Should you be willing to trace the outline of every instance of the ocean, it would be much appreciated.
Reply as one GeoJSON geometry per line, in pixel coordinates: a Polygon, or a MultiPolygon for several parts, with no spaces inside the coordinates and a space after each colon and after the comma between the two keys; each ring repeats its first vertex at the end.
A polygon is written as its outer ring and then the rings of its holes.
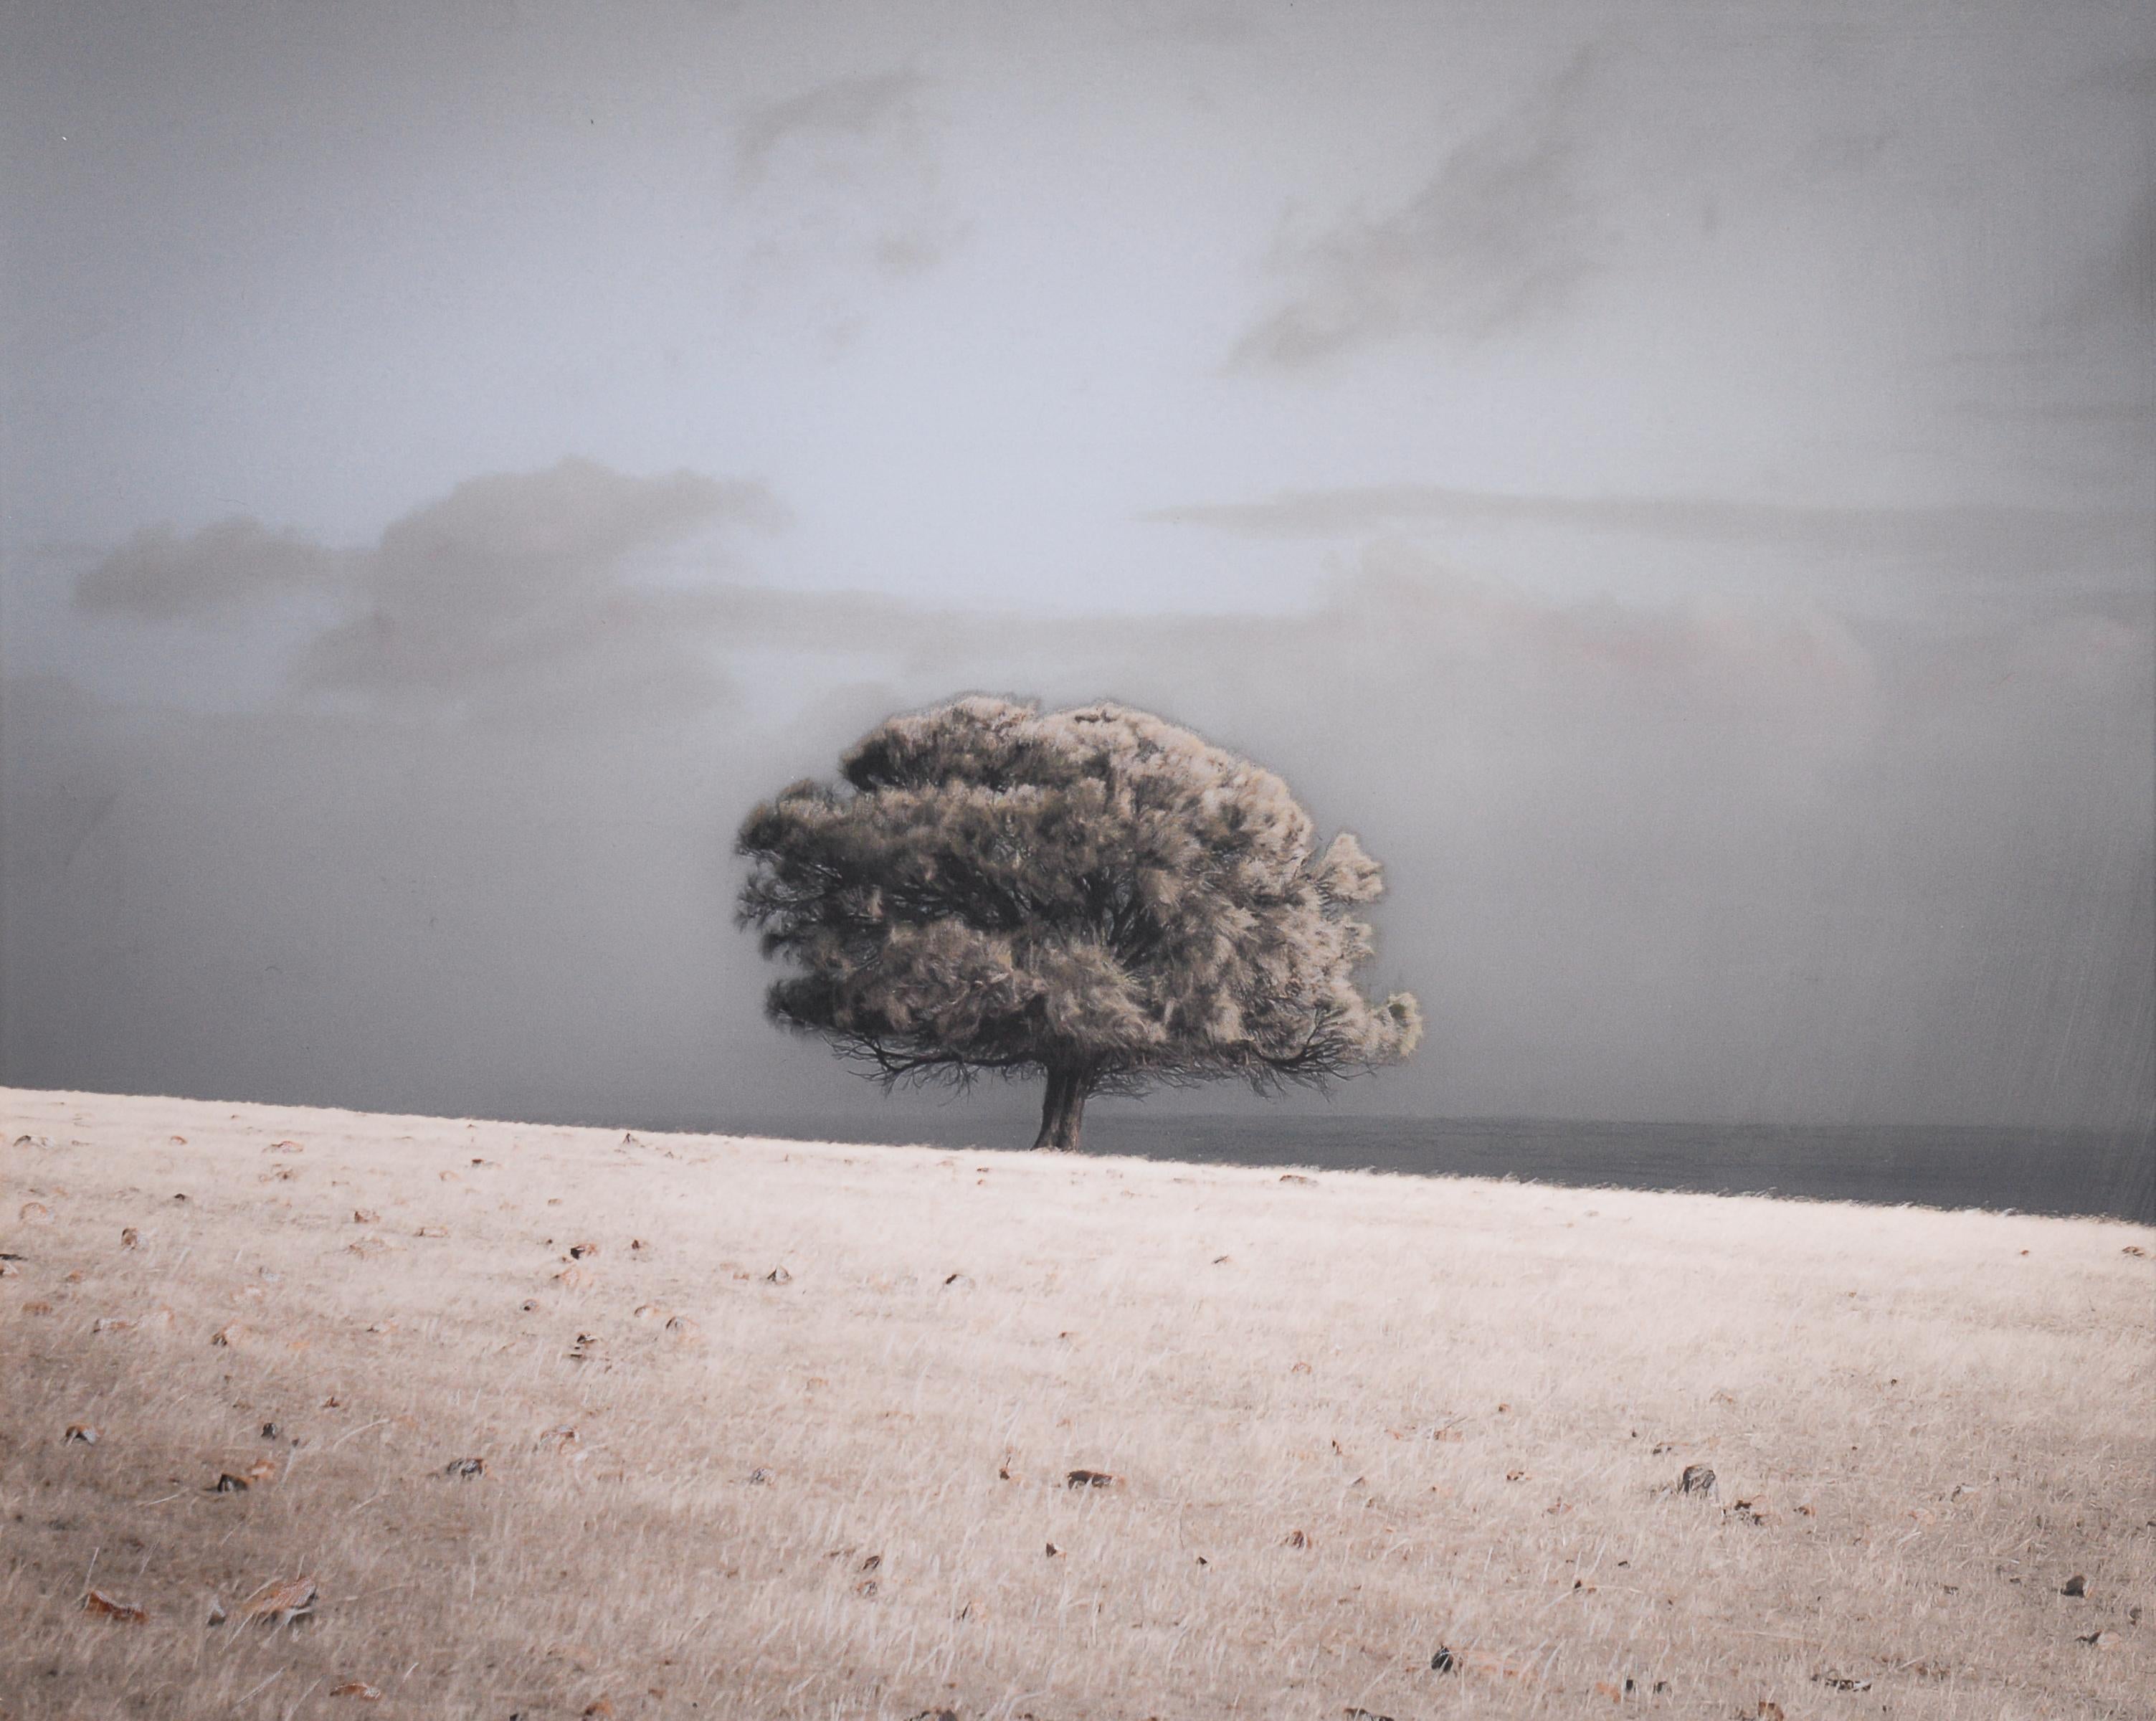
{"type": "MultiPolygon", "coordinates": [[[[1086,1117],[1085,1153],[1229,1164],[1507,1178],[1579,1187],[1612,1187],[2112,1217],[2156,1224],[2156,1135],[2148,1131],[2038,1130],[1949,1126],[1759,1126],[1515,1120],[1450,1120],[1339,1115],[1173,1114],[1096,1100],[1086,1117]]],[[[881,1117],[727,1118],[686,1127],[792,1137],[1008,1148],[1030,1145],[1034,1124],[998,1111],[976,1114],[957,1104],[881,1117]]]]}

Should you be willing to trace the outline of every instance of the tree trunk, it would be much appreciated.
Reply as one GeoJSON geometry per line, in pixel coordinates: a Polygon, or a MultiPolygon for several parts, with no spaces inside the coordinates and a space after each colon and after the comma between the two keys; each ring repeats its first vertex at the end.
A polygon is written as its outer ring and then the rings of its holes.
{"type": "Polygon", "coordinates": [[[1067,1068],[1051,1067],[1048,1070],[1040,1131],[1034,1144],[1034,1148],[1075,1151],[1080,1145],[1083,1112],[1091,1082],[1082,1072],[1067,1068]]]}

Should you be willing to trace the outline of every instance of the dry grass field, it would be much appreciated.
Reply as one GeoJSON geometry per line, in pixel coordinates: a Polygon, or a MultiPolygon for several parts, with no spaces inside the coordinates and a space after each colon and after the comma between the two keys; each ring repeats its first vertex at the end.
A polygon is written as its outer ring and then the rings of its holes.
{"type": "Polygon", "coordinates": [[[1573,1715],[1978,1718],[2156,1716],[2156,1263],[2149,1230],[2115,1223],[1042,1156],[649,1135],[4,1090],[0,1333],[0,1714],[34,1718],[957,1717],[962,1721],[1573,1715]],[[1687,1466],[1712,1467],[1713,1490],[1676,1491],[1687,1466]]]}

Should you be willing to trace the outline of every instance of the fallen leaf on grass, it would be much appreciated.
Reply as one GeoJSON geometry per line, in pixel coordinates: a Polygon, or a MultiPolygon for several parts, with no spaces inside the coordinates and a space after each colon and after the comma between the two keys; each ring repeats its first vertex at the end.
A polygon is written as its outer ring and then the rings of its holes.
{"type": "Polygon", "coordinates": [[[227,1472],[219,1475],[215,1483],[206,1491],[218,1494],[235,1493],[249,1491],[250,1484],[248,1479],[227,1472]]]}
{"type": "Polygon", "coordinates": [[[1394,1721],[1394,1718],[1377,1713],[1358,1706],[1346,1706],[1342,1712],[1348,1721],[1394,1721]]]}
{"type": "Polygon", "coordinates": [[[280,1626],[314,1612],[318,1599],[318,1588],[314,1580],[303,1576],[265,1585],[247,1601],[241,1610],[242,1620],[280,1626]]]}
{"type": "Polygon", "coordinates": [[[1441,1649],[1431,1662],[1433,1671],[1462,1672],[1496,1679],[1530,1682],[1537,1677],[1531,1667],[1508,1662],[1495,1653],[1486,1652],[1441,1649]],[[1448,1659],[1450,1665],[1440,1667],[1440,1658],[1448,1659]]]}
{"type": "Polygon", "coordinates": [[[20,1269],[17,1264],[15,1257],[0,1257],[0,1277],[19,1276],[20,1269]]]}
{"type": "Polygon", "coordinates": [[[36,1316],[50,1316],[54,1312],[54,1306],[48,1302],[38,1300],[28,1302],[23,1305],[23,1313],[27,1315],[36,1316]]]}
{"type": "Polygon", "coordinates": [[[598,1718],[613,1717],[616,1712],[613,1705],[605,1697],[601,1697],[586,1706],[582,1713],[586,1721],[598,1721],[598,1718]]]}
{"type": "Polygon", "coordinates": [[[131,1226],[123,1228],[121,1236],[121,1247],[127,1249],[134,1249],[139,1246],[139,1233],[136,1228],[131,1226]]]}
{"type": "Polygon", "coordinates": [[[305,1151],[303,1145],[298,1142],[288,1139],[274,1143],[264,1149],[264,1153],[300,1153],[305,1151]]]}
{"type": "Polygon", "coordinates": [[[566,1288],[575,1289],[586,1288],[596,1282],[596,1274],[580,1265],[572,1264],[553,1276],[554,1281],[566,1288]]]}
{"type": "Polygon", "coordinates": [[[1115,1486],[1120,1479],[1112,1473],[1088,1469],[1074,1469],[1067,1473],[1065,1485],[1067,1488],[1105,1488],[1115,1486]]]}
{"type": "Polygon", "coordinates": [[[1294,1173],[1282,1173],[1278,1179],[1280,1182],[1287,1184],[1312,1184],[1314,1180],[1307,1175],[1294,1173]]]}
{"type": "Polygon", "coordinates": [[[1717,1491],[1717,1477],[1713,1469],[1702,1464],[1693,1464],[1685,1467],[1680,1477],[1678,1492],[1686,1495],[1696,1493],[1712,1497],[1717,1491]]]}
{"type": "Polygon", "coordinates": [[[635,1307],[633,1311],[634,1317],[639,1319],[654,1320],[664,1320],[668,1318],[668,1312],[660,1305],[655,1302],[645,1302],[635,1307]]]}
{"type": "Polygon", "coordinates": [[[1051,1541],[1045,1544],[1045,1555],[1051,1558],[1060,1556],[1064,1551],[1061,1547],[1051,1541]]]}
{"type": "Polygon", "coordinates": [[[1756,1712],[1757,1721],[1785,1721],[1784,1713],[1779,1703],[1763,1698],[1758,1703],[1756,1712]]]}
{"type": "Polygon", "coordinates": [[[485,1474],[487,1467],[483,1457],[471,1456],[452,1461],[444,1467],[444,1473],[449,1477],[466,1480],[474,1479],[485,1474]]]}
{"type": "Polygon", "coordinates": [[[96,1444],[101,1436],[100,1431],[95,1426],[81,1423],[74,1423],[67,1426],[64,1432],[63,1443],[96,1444]]]}
{"type": "Polygon", "coordinates": [[[249,1482],[257,1486],[274,1481],[278,1474],[277,1466],[273,1460],[264,1456],[249,1465],[241,1474],[249,1482]]]}
{"type": "Polygon", "coordinates": [[[700,1330],[695,1323],[685,1317],[677,1315],[667,1320],[665,1330],[683,1341],[691,1341],[701,1338],[700,1330]]]}
{"type": "Polygon", "coordinates": [[[382,1701],[382,1693],[371,1685],[361,1681],[347,1680],[331,1688],[329,1694],[333,1697],[346,1697],[371,1703],[382,1701]]]}
{"type": "Polygon", "coordinates": [[[36,1201],[23,1203],[18,1214],[21,1222],[27,1225],[40,1225],[50,1222],[51,1217],[50,1210],[44,1204],[36,1201]]]}
{"type": "Polygon", "coordinates": [[[142,1608],[118,1600],[93,1587],[85,1595],[82,1605],[84,1611],[124,1623],[141,1623],[146,1620],[146,1613],[142,1608]]]}
{"type": "Polygon", "coordinates": [[[572,1426],[567,1425],[559,1425],[543,1431],[537,1440],[541,1449],[552,1448],[564,1450],[577,1446],[580,1440],[578,1431],[572,1426]]]}
{"type": "Polygon", "coordinates": [[[1812,1675],[1814,1682],[1833,1690],[1851,1693],[1861,1693],[1871,1690],[1872,1682],[1869,1679],[1862,1679],[1827,1672],[1821,1672],[1812,1675]]]}
{"type": "Polygon", "coordinates": [[[2078,1636],[2076,1641],[2084,1645],[2104,1650],[2116,1649],[2123,1640],[2120,1632],[2107,1629],[2099,1629],[2092,1633],[2078,1636]]]}
{"type": "Polygon", "coordinates": [[[782,1265],[774,1267],[764,1276],[765,1282],[776,1285],[783,1285],[791,1282],[793,1277],[785,1266],[782,1265]]]}
{"type": "Polygon", "coordinates": [[[450,1235],[445,1227],[435,1225],[422,1225],[415,1230],[413,1234],[416,1237],[428,1239],[445,1239],[450,1235]]]}
{"type": "Polygon", "coordinates": [[[119,1318],[99,1318],[93,1322],[91,1329],[94,1333],[132,1331],[136,1323],[132,1320],[119,1318]]]}
{"type": "Polygon", "coordinates": [[[1296,1528],[1282,1538],[1281,1545],[1296,1549],[1305,1549],[1312,1545],[1311,1539],[1305,1531],[1296,1528]]]}
{"type": "Polygon", "coordinates": [[[2128,1245],[2123,1247],[2122,1253],[2130,1256],[2146,1258],[2148,1251],[2138,1246],[2128,1245]]]}
{"type": "Polygon", "coordinates": [[[2069,1577],[2059,1591],[2061,1595],[2072,1598],[2082,1598],[2087,1595],[2087,1580],[2084,1575],[2076,1575],[2069,1577]]]}
{"type": "Polygon", "coordinates": [[[377,1210],[355,1208],[352,1214],[352,1222],[360,1225],[374,1225],[381,1222],[381,1215],[377,1210]]]}

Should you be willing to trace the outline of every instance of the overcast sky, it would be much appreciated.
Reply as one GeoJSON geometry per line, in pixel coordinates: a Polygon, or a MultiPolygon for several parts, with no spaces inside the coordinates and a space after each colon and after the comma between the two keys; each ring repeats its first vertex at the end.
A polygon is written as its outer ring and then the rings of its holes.
{"type": "Polygon", "coordinates": [[[12,3],[0,67],[4,212],[4,980],[0,1054],[8,1081],[598,1117],[643,1100],[675,1117],[855,1102],[844,1075],[756,1021],[756,959],[726,921],[728,834],[756,797],[811,772],[886,709],[971,689],[1142,701],[1280,767],[1325,822],[1358,828],[1394,880],[1375,985],[1409,985],[1432,1010],[1429,1049],[1356,1102],[1424,1113],[2141,1123],[2151,1109],[2156,542],[2156,17],[2143,4],[950,5],[12,3]]]}

